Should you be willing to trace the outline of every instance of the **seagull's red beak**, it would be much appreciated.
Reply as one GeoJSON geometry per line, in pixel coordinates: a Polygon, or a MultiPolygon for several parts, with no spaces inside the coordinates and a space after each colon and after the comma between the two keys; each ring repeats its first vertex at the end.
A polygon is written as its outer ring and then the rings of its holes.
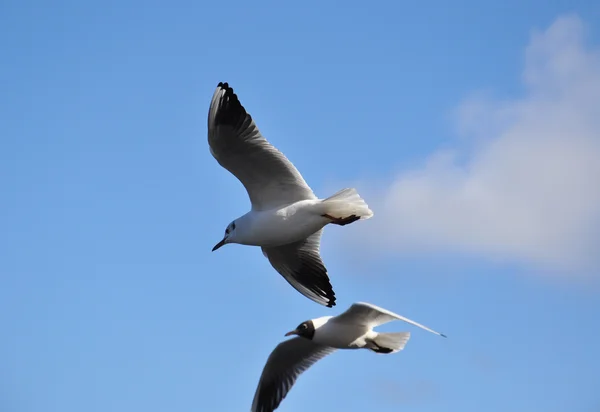
{"type": "Polygon", "coordinates": [[[213,252],[218,249],[225,245],[225,239],[222,240],[215,245],[212,250],[213,252]]]}
{"type": "Polygon", "coordinates": [[[287,332],[284,336],[298,335],[298,334],[297,330],[292,330],[294,331],[287,332]]]}

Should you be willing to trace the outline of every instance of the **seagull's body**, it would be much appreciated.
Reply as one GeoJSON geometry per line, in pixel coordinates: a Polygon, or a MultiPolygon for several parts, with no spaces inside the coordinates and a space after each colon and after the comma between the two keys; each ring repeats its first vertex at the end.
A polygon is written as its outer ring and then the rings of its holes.
{"type": "Polygon", "coordinates": [[[294,335],[298,336],[281,343],[271,353],[263,370],[253,401],[251,412],[273,412],[291,389],[299,375],[319,360],[339,349],[368,349],[376,353],[383,354],[395,353],[403,349],[410,337],[410,332],[385,333],[377,332],[372,329],[384,323],[396,320],[402,320],[438,335],[446,336],[409,319],[369,303],[359,302],[353,304],[347,311],[335,317],[329,316],[308,320],[299,325],[294,331],[288,332],[285,336],[294,335]]]}
{"type": "Polygon", "coordinates": [[[262,136],[251,116],[246,111],[228,83],[219,83],[211,101],[208,117],[208,140],[211,153],[218,163],[239,179],[246,189],[252,204],[251,210],[228,225],[223,240],[216,244],[213,251],[229,243],[259,246],[274,268],[298,291],[315,302],[330,307],[335,306],[335,295],[319,253],[322,230],[327,224],[346,225],[361,219],[368,219],[374,214],[354,189],[344,189],[325,199],[318,198],[291,162],[262,136]]]}
{"type": "Polygon", "coordinates": [[[234,221],[236,225],[235,243],[252,246],[275,247],[305,239],[323,228],[330,221],[320,215],[319,200],[303,200],[283,207],[262,211],[256,211],[252,210],[234,221]]]}

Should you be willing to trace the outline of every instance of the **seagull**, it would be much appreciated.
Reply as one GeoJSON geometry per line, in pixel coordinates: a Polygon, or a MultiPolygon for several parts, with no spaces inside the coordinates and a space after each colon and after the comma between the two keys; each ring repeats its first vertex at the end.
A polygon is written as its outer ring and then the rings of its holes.
{"type": "Polygon", "coordinates": [[[373,331],[374,327],[396,320],[401,320],[443,337],[445,335],[395,313],[369,303],[359,302],[353,304],[348,310],[335,317],[327,316],[309,320],[302,323],[294,330],[285,334],[285,336],[297,335],[279,344],[271,353],[262,372],[254,397],[251,412],[274,412],[291,389],[299,375],[319,360],[339,349],[367,349],[379,354],[391,354],[402,350],[410,337],[410,332],[383,333],[373,331]]]}
{"type": "Polygon", "coordinates": [[[214,251],[229,243],[261,247],[264,255],[277,272],[292,286],[303,295],[324,306],[334,307],[336,298],[320,253],[320,242],[323,229],[328,223],[343,226],[359,220],[372,218],[373,213],[354,188],[342,189],[324,200],[317,197],[291,162],[262,136],[250,114],[245,109],[229,84],[220,82],[217,87],[211,101],[208,116],[208,141],[211,153],[220,165],[234,175],[244,185],[251,202],[251,210],[227,225],[223,239],[214,246],[214,251]]]}

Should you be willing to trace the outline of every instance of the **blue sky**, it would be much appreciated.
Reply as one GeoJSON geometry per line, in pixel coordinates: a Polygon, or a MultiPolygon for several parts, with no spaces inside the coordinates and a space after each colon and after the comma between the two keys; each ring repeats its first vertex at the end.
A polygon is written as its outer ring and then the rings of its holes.
{"type": "Polygon", "coordinates": [[[279,411],[328,411],[597,412],[600,408],[600,359],[597,355],[599,302],[600,142],[600,3],[589,1],[508,1],[492,5],[474,1],[409,4],[393,2],[302,3],[173,1],[44,2],[4,0],[0,5],[0,79],[0,193],[0,410],[9,412],[248,411],[265,359],[287,331],[309,318],[339,313],[355,301],[370,301],[448,334],[447,340],[397,322],[382,329],[414,332],[404,352],[386,357],[359,350],[334,353],[301,376],[279,411]],[[250,204],[242,185],[211,158],[206,142],[206,117],[210,99],[218,81],[229,81],[265,136],[293,161],[320,197],[346,186],[356,186],[376,213],[372,220],[325,231],[321,250],[339,301],[332,311],[314,304],[287,285],[256,248],[231,245],[211,254],[210,250],[231,220],[246,212],[250,204]]]}

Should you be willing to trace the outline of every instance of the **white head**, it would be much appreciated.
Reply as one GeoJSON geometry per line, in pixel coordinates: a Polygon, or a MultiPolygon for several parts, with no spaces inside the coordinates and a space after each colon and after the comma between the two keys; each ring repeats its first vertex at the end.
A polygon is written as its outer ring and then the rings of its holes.
{"type": "Polygon", "coordinates": [[[332,316],[327,316],[323,317],[309,320],[302,323],[294,330],[287,333],[284,335],[287,336],[296,335],[307,339],[312,340],[314,337],[316,330],[323,326],[332,316]]]}
{"type": "Polygon", "coordinates": [[[224,238],[213,247],[212,251],[214,251],[218,249],[228,243],[235,243],[236,229],[236,221],[234,220],[229,224],[225,230],[225,233],[224,238]]]}

